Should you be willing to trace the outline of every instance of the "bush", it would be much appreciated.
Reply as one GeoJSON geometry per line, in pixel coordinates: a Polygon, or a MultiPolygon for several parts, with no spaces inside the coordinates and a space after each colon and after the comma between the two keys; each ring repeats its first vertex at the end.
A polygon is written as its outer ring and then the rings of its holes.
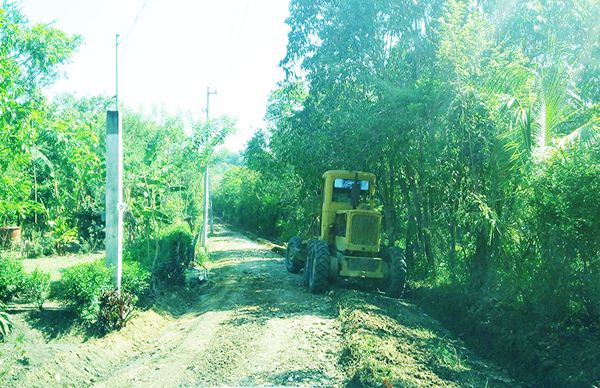
{"type": "Polygon", "coordinates": [[[43,253],[43,248],[41,244],[37,241],[33,239],[32,240],[28,240],[24,241],[21,247],[21,249],[22,255],[30,259],[40,257],[43,253]]]}
{"type": "Polygon", "coordinates": [[[540,256],[531,276],[532,281],[536,286],[530,287],[534,305],[541,314],[555,321],[564,321],[567,317],[577,319],[588,325],[600,322],[600,222],[600,203],[597,196],[600,191],[600,145],[593,149],[580,150],[564,155],[558,155],[541,166],[533,182],[533,195],[531,201],[533,212],[531,223],[539,242],[540,256]]]}
{"type": "Polygon", "coordinates": [[[115,290],[105,290],[101,296],[97,324],[98,328],[102,333],[106,333],[123,328],[131,318],[134,310],[134,302],[135,296],[125,291],[119,292],[115,290]]]}
{"type": "Polygon", "coordinates": [[[150,272],[137,262],[131,261],[124,262],[122,276],[122,296],[117,297],[118,293],[114,289],[111,269],[105,266],[103,260],[90,263],[80,264],[67,269],[63,274],[58,297],[61,300],[85,322],[89,324],[96,323],[103,332],[122,327],[126,322],[129,312],[129,305],[133,306],[137,302],[139,297],[145,294],[149,290],[150,272]]]}
{"type": "Polygon", "coordinates": [[[188,268],[193,258],[193,238],[187,227],[182,225],[170,228],[162,235],[159,244],[160,248],[159,259],[155,267],[155,273],[158,279],[168,284],[179,285],[183,285],[185,280],[184,273],[185,269],[188,268]]]}
{"type": "Polygon", "coordinates": [[[175,225],[168,228],[160,234],[158,241],[154,239],[146,240],[135,242],[127,248],[126,256],[138,259],[142,266],[146,269],[153,272],[154,279],[162,283],[173,285],[183,285],[185,280],[184,271],[190,264],[193,258],[193,239],[188,227],[185,225],[175,225]],[[156,263],[153,262],[156,253],[156,263]],[[155,251],[158,245],[158,252],[155,251]]]}
{"type": "Polygon", "coordinates": [[[27,275],[25,280],[24,297],[29,301],[33,303],[41,310],[45,301],[47,300],[50,292],[50,280],[51,278],[50,273],[45,272],[38,269],[35,269],[31,274],[27,275]]]}
{"type": "Polygon", "coordinates": [[[23,267],[22,261],[18,259],[6,257],[0,257],[0,302],[6,303],[10,301],[23,290],[26,276],[23,267]]]}
{"type": "Polygon", "coordinates": [[[150,284],[151,273],[137,262],[133,261],[126,261],[123,263],[122,282],[122,291],[131,294],[133,297],[133,304],[137,303],[138,298],[146,294],[149,290],[150,284]]]}
{"type": "Polygon", "coordinates": [[[51,238],[54,243],[54,248],[59,255],[63,255],[78,243],[78,233],[77,228],[71,227],[69,221],[66,219],[60,217],[48,222],[50,229],[45,236],[47,238],[51,238]]]}
{"type": "Polygon", "coordinates": [[[106,267],[102,261],[94,261],[96,262],[80,264],[72,267],[65,270],[61,279],[62,287],[59,298],[86,323],[92,323],[97,320],[100,307],[100,299],[103,293],[112,288],[112,278],[110,269],[106,267]]]}

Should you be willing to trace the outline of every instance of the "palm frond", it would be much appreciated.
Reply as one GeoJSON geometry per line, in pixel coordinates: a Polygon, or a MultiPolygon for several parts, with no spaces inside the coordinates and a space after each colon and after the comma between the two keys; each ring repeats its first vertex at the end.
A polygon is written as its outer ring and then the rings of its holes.
{"type": "Polygon", "coordinates": [[[567,146],[576,145],[586,147],[594,146],[600,139],[600,117],[595,117],[595,118],[582,125],[567,135],[559,139],[557,143],[559,148],[562,148],[567,146]]]}

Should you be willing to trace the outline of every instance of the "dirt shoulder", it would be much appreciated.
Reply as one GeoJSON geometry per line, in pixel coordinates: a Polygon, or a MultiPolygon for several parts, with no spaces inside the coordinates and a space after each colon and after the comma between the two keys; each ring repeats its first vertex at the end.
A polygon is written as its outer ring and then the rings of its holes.
{"type": "Polygon", "coordinates": [[[216,227],[216,236],[210,240],[211,260],[211,278],[205,285],[162,295],[153,309],[139,313],[125,329],[102,338],[91,338],[84,342],[64,344],[65,349],[55,349],[34,366],[25,368],[10,381],[16,386],[152,386],[263,386],[268,385],[317,386],[381,386],[386,382],[394,386],[515,386],[514,382],[495,367],[476,357],[434,321],[412,305],[377,294],[340,287],[325,295],[312,295],[302,286],[302,276],[287,273],[281,257],[263,245],[222,227],[216,227]]]}

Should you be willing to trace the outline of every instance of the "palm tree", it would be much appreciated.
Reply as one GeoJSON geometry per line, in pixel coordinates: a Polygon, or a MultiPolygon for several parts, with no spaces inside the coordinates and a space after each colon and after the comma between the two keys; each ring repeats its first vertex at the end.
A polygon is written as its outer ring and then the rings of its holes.
{"type": "Polygon", "coordinates": [[[579,96],[573,80],[573,70],[567,66],[556,65],[546,68],[532,69],[519,64],[507,67],[498,80],[494,80],[494,88],[506,91],[501,93],[502,109],[511,114],[511,122],[506,136],[509,140],[506,147],[512,150],[514,159],[533,156],[544,159],[558,149],[574,145],[586,148],[599,140],[600,116],[593,115],[589,106],[585,104],[579,96]]]}

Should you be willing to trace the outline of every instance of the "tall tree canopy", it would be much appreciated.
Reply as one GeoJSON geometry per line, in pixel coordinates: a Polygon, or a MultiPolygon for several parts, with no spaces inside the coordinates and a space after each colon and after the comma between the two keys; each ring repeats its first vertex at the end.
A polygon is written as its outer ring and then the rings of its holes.
{"type": "Polygon", "coordinates": [[[600,319],[600,295],[595,284],[600,284],[598,206],[592,198],[597,195],[600,110],[597,77],[600,57],[598,13],[600,6],[597,0],[546,1],[376,0],[292,0],[290,6],[288,48],[281,64],[287,76],[272,94],[267,112],[267,131],[256,135],[246,150],[247,169],[226,175],[218,198],[229,217],[257,230],[268,230],[285,238],[298,232],[309,237],[319,213],[321,174],[328,169],[366,170],[376,173],[386,243],[404,247],[412,280],[420,284],[449,284],[479,296],[482,302],[492,299],[550,321],[569,319],[586,323],[600,319]],[[278,214],[274,205],[284,192],[288,211],[278,214]],[[240,190],[244,174],[252,178],[247,190],[240,190]],[[257,208],[264,217],[246,218],[257,208]],[[232,202],[232,197],[244,198],[246,202],[232,202]]]}

